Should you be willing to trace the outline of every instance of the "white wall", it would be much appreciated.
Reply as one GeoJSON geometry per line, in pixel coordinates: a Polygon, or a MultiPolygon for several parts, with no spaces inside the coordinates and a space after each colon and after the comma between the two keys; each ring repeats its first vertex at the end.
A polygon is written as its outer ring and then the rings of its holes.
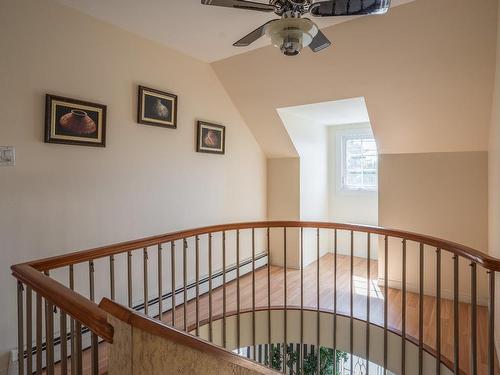
{"type": "Polygon", "coordinates": [[[2,55],[0,62],[0,112],[2,116],[0,128],[0,144],[16,146],[16,167],[0,167],[0,299],[4,307],[0,319],[0,373],[6,368],[7,351],[16,347],[15,283],[9,272],[9,265],[25,261],[200,225],[266,218],[266,162],[261,150],[209,65],[196,60],[46,0],[2,0],[0,4],[0,48],[2,55]],[[103,149],[43,143],[44,113],[44,94],[51,93],[108,104],[107,147],[103,149]],[[138,83],[179,94],[179,122],[177,131],[141,125],[135,123],[138,83]],[[195,119],[211,120],[227,126],[226,156],[195,153],[195,119]]]}
{"type": "MultiPolygon", "coordinates": [[[[360,132],[371,132],[371,128],[370,124],[350,124],[352,125],[332,126],[328,126],[329,158],[329,220],[333,222],[358,224],[378,226],[378,195],[377,191],[344,191],[340,188],[341,176],[341,162],[340,158],[341,150],[339,150],[338,137],[345,132],[353,133],[360,132]]],[[[367,257],[367,244],[366,235],[355,234],[354,249],[355,256],[367,257]]],[[[350,254],[350,233],[339,232],[338,237],[338,251],[342,254],[350,254]]],[[[370,253],[372,259],[376,259],[378,250],[378,242],[375,236],[372,237],[370,253]]]]}
{"type": "Polygon", "coordinates": [[[328,215],[328,147],[327,130],[325,126],[315,123],[308,119],[289,113],[285,110],[278,110],[289,135],[300,157],[300,214],[301,220],[308,221],[323,221],[327,219],[328,215]]]}
{"type": "MultiPolygon", "coordinates": [[[[300,219],[306,221],[329,221],[359,224],[378,225],[378,197],[377,192],[345,192],[338,188],[340,175],[340,161],[338,157],[337,135],[343,132],[371,132],[370,124],[359,124],[328,126],[316,122],[309,117],[297,115],[285,109],[279,109],[278,112],[299,156],[300,162],[300,219]]],[[[317,238],[315,230],[304,230],[304,265],[309,264],[317,258],[317,238]]],[[[367,243],[366,236],[361,234],[355,234],[354,245],[356,256],[367,257],[367,243]]],[[[338,251],[342,254],[350,254],[350,233],[343,231],[338,231],[338,251]]],[[[325,232],[320,234],[320,255],[333,250],[333,234],[325,232]]],[[[371,257],[377,259],[378,239],[373,235],[371,243],[371,257]]]]}
{"type": "MultiPolygon", "coordinates": [[[[325,126],[314,122],[307,118],[290,113],[286,110],[277,110],[299,155],[300,165],[300,221],[328,221],[328,147],[327,130],[325,126]]],[[[303,239],[304,267],[317,259],[317,236],[315,230],[304,230],[303,239]]],[[[329,251],[329,238],[320,234],[320,255],[329,251]]]]}

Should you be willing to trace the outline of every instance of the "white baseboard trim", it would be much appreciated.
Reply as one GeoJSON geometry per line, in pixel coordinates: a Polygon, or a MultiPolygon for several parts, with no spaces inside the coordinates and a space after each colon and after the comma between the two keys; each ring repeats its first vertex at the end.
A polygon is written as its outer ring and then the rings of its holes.
{"type": "MultiPolygon", "coordinates": [[[[441,298],[446,299],[452,300],[454,297],[454,291],[450,289],[441,289],[441,298]]],[[[402,282],[399,280],[388,280],[388,288],[398,289],[402,289],[402,282]]],[[[406,286],[407,292],[415,293],[419,294],[419,285],[412,283],[407,283],[406,286]]],[[[466,303],[471,303],[471,295],[467,293],[459,293],[459,301],[466,303]]],[[[477,304],[481,306],[488,306],[488,299],[478,297],[477,304]]],[[[385,283],[384,279],[378,277],[378,284],[380,287],[384,287],[385,283]]],[[[426,291],[425,296],[435,296],[435,293],[431,291],[426,291]]]]}

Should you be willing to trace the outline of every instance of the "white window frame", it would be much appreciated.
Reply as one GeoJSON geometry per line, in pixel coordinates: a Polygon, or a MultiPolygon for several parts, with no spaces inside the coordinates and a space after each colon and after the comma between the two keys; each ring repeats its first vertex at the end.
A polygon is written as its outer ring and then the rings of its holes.
{"type": "Polygon", "coordinates": [[[337,191],[344,193],[378,193],[378,162],[377,165],[377,185],[374,187],[360,187],[356,188],[347,186],[344,182],[346,172],[345,168],[346,156],[346,141],[353,139],[373,139],[373,133],[369,127],[364,127],[360,128],[356,128],[340,130],[336,131],[336,150],[337,148],[336,156],[337,160],[336,164],[337,170],[337,191]]]}

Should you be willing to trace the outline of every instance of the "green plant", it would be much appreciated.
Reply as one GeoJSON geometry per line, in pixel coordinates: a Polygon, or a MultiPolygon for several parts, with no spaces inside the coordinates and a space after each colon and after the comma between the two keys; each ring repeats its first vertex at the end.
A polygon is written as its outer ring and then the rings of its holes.
{"type": "MultiPolygon", "coordinates": [[[[290,375],[318,375],[317,372],[317,353],[309,353],[303,357],[303,368],[297,373],[295,370],[299,355],[298,351],[294,350],[294,346],[292,344],[287,351],[286,366],[290,375]]],[[[320,347],[320,362],[319,375],[340,375],[340,370],[343,364],[347,362],[349,358],[348,354],[342,351],[336,351],[335,359],[336,367],[336,373],[334,374],[334,350],[326,347],[320,347]]],[[[270,361],[266,358],[266,365],[277,370],[281,370],[283,363],[283,358],[282,347],[271,345],[270,361]]]]}
{"type": "Polygon", "coordinates": [[[282,361],[282,354],[279,346],[271,345],[270,358],[270,362],[266,360],[266,365],[274,369],[279,370],[281,369],[282,361]]]}

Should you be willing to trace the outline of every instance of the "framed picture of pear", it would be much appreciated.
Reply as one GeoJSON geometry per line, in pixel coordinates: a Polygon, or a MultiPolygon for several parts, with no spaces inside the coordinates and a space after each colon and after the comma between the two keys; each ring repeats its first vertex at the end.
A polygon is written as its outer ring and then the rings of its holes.
{"type": "Polygon", "coordinates": [[[46,96],[45,135],[45,143],[53,143],[101,147],[105,147],[106,141],[106,120],[107,108],[105,105],[74,99],[47,94],[46,96]]]}
{"type": "Polygon", "coordinates": [[[138,111],[138,123],[143,124],[175,129],[177,126],[177,96],[160,90],[148,88],[143,86],[139,86],[138,111]]]}

